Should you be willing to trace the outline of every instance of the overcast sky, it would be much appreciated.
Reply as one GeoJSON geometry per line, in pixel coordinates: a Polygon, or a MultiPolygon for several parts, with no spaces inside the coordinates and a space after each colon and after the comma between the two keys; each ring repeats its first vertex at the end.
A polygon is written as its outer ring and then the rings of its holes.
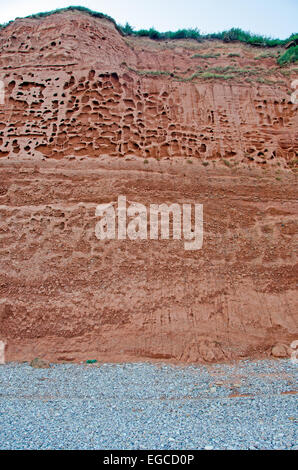
{"type": "Polygon", "coordinates": [[[286,38],[292,33],[298,32],[298,0],[75,0],[71,1],[55,0],[46,1],[34,0],[0,0],[0,23],[4,23],[17,17],[21,17],[42,11],[47,11],[71,5],[78,4],[109,15],[122,25],[128,22],[137,29],[155,27],[160,31],[172,30],[195,27],[199,28],[202,33],[215,32],[235,27],[239,27],[243,29],[273,37],[286,38]]]}

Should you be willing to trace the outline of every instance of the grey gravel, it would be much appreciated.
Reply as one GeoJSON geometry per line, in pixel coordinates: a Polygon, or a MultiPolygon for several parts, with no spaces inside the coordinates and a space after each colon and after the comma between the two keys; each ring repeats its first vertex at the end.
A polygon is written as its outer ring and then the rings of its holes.
{"type": "Polygon", "coordinates": [[[80,365],[68,364],[53,365],[48,369],[34,369],[28,363],[20,364],[11,363],[0,366],[0,449],[176,449],[297,449],[297,426],[298,422],[297,403],[297,366],[288,360],[254,362],[244,361],[229,365],[195,366],[180,367],[153,363],[80,365]]]}

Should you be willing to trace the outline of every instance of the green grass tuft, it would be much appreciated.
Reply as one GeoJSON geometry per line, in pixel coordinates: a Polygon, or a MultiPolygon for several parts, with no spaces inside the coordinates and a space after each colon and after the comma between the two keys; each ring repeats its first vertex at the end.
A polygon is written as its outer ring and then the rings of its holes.
{"type": "Polygon", "coordinates": [[[276,58],[276,54],[275,54],[271,52],[265,52],[267,53],[263,53],[255,57],[256,60],[259,60],[269,58],[276,58]]]}
{"type": "Polygon", "coordinates": [[[217,73],[211,72],[206,71],[197,76],[201,77],[199,78],[208,79],[221,79],[226,80],[235,78],[234,77],[234,75],[230,74],[217,73]]]}
{"type": "Polygon", "coordinates": [[[197,53],[199,54],[195,54],[190,58],[201,58],[205,59],[212,58],[217,58],[221,56],[221,54],[219,53],[201,54],[197,53]]]}

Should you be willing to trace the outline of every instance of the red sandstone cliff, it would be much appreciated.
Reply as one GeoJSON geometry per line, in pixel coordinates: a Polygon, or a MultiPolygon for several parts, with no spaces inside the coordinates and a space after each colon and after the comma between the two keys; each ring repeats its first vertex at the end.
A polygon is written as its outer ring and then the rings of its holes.
{"type": "Polygon", "coordinates": [[[120,36],[113,23],[76,12],[68,12],[36,20],[19,19],[0,32],[0,56],[1,78],[5,85],[5,102],[0,109],[0,339],[7,341],[7,360],[43,357],[53,360],[77,360],[91,358],[102,360],[167,359],[177,361],[217,361],[268,355],[276,343],[290,344],[297,336],[297,194],[294,168],[297,162],[297,106],[290,101],[291,83],[297,76],[295,65],[280,68],[273,57],[259,58],[265,50],[238,43],[226,44],[219,41],[196,42],[189,40],[158,42],[147,39],[120,36]],[[149,203],[195,202],[204,204],[204,246],[199,252],[186,252],[180,241],[98,241],[94,234],[96,204],[116,200],[121,193],[134,202],[149,203]]]}

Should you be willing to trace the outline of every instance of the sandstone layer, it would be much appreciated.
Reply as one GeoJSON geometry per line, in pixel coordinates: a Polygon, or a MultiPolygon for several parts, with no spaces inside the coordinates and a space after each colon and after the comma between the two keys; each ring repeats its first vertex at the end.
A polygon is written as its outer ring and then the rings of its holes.
{"type": "Polygon", "coordinates": [[[296,66],[278,67],[275,58],[265,49],[216,41],[197,42],[189,40],[157,42],[148,39],[122,36],[111,22],[77,12],[69,12],[40,19],[18,19],[0,32],[0,56],[1,78],[5,86],[5,101],[0,108],[0,340],[6,341],[6,360],[30,360],[36,357],[57,361],[96,359],[100,361],[165,360],[180,362],[225,361],[247,357],[265,357],[276,351],[286,351],[297,337],[297,190],[295,168],[297,164],[297,105],[291,101],[291,83],[297,76],[296,66]],[[187,252],[178,240],[100,241],[95,237],[96,205],[117,200],[119,195],[125,195],[128,201],[145,204],[200,203],[204,205],[204,242],[202,250],[187,252]]]}

